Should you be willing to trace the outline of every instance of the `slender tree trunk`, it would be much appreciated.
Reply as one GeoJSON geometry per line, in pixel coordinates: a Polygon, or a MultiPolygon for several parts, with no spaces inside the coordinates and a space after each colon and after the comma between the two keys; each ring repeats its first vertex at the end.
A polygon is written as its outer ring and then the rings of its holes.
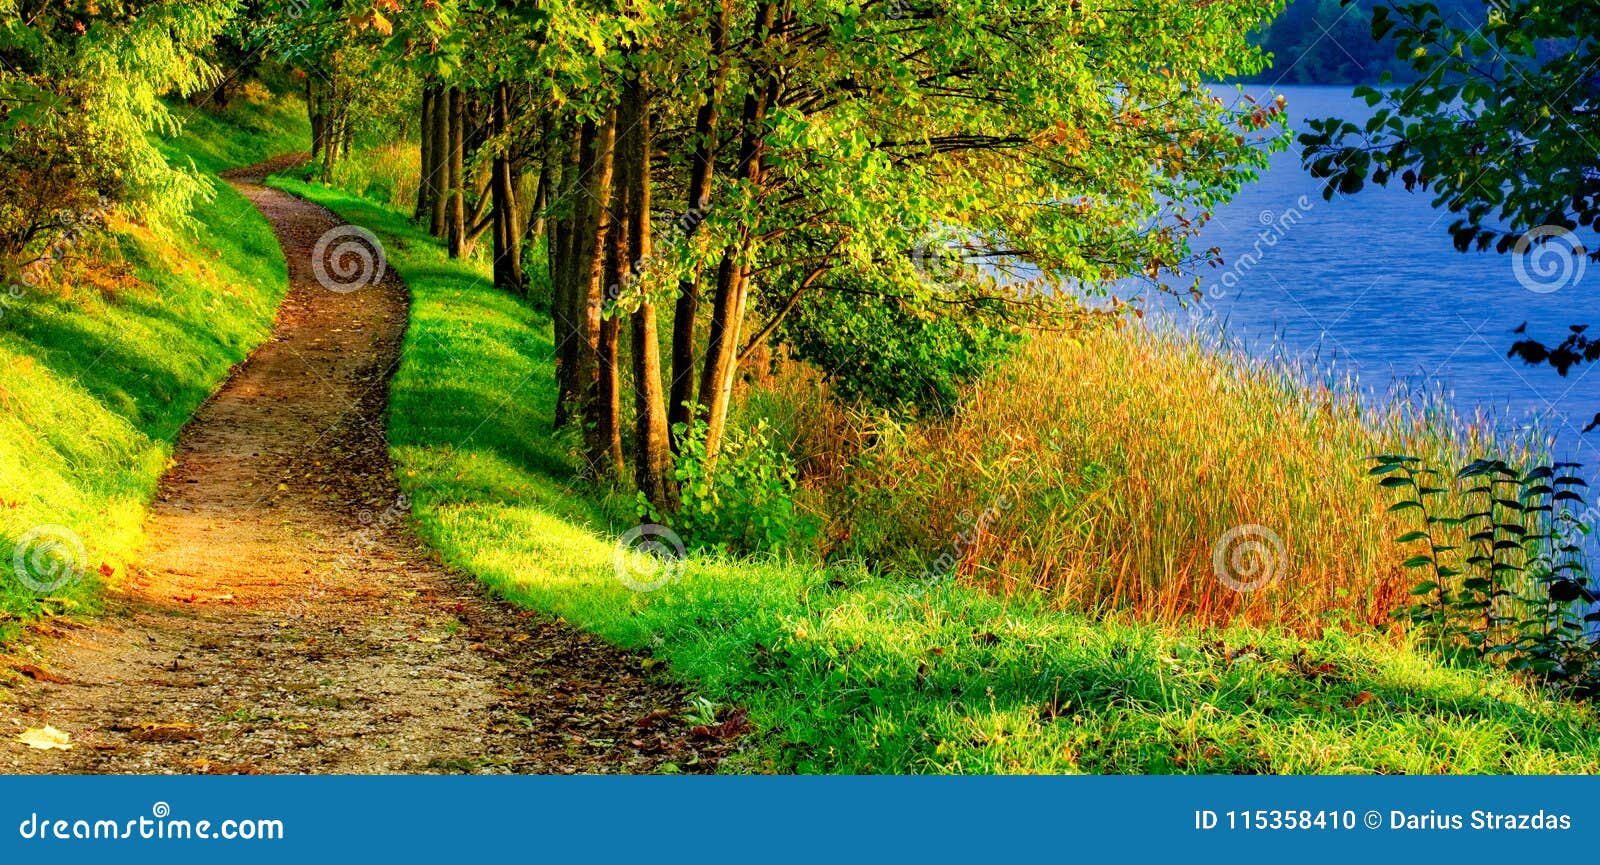
{"type": "MultiPolygon", "coordinates": [[[[728,26],[730,12],[728,0],[720,0],[717,16],[711,24],[711,42],[718,59],[718,66],[704,103],[697,112],[695,128],[695,150],[689,182],[687,204],[689,221],[680,227],[686,238],[692,235],[709,210],[716,152],[720,102],[727,74],[728,26]]],[[[701,298],[697,276],[681,280],[674,314],[671,353],[672,376],[668,401],[668,430],[692,424],[695,414],[695,386],[697,327],[701,298]]],[[[679,451],[679,437],[671,436],[671,442],[674,453],[679,451]]]]}
{"type": "MultiPolygon", "coordinates": [[[[707,464],[714,464],[723,436],[737,364],[737,355],[746,302],[748,268],[743,262],[754,234],[754,226],[746,225],[740,228],[739,237],[729,246],[719,267],[708,338],[707,355],[702,371],[699,400],[707,410],[705,446],[707,464]]],[[[741,120],[741,142],[736,170],[738,177],[758,189],[762,179],[762,161],[765,120],[772,100],[776,98],[777,80],[768,73],[764,85],[746,95],[741,120]]],[[[776,14],[775,5],[768,3],[759,8],[757,25],[758,43],[764,45],[769,40],[776,14]]]]}
{"type": "MultiPolygon", "coordinates": [[[[671,458],[655,305],[643,296],[630,316],[631,349],[635,416],[633,453],[636,485],[650,503],[660,510],[671,510],[673,504],[670,479],[671,458]]],[[[642,73],[624,89],[617,125],[623,132],[617,148],[622,167],[618,172],[618,190],[625,195],[626,244],[617,246],[624,260],[619,263],[618,288],[634,283],[651,259],[652,249],[650,210],[651,197],[650,154],[651,128],[646,87],[642,73]]]]}
{"type": "Polygon", "coordinates": [[[544,151],[544,171],[553,194],[546,206],[550,213],[546,224],[545,253],[551,292],[551,307],[558,393],[555,408],[555,427],[566,425],[569,410],[576,401],[578,393],[574,369],[576,350],[572,345],[577,329],[577,314],[571,299],[575,292],[571,288],[571,236],[575,234],[573,204],[567,180],[577,172],[574,163],[581,147],[578,142],[564,148],[556,116],[548,112],[545,116],[544,151]]]}
{"type": "Polygon", "coordinates": [[[604,260],[604,273],[609,282],[603,293],[593,295],[592,307],[599,318],[598,343],[598,375],[595,385],[593,437],[590,442],[590,464],[597,475],[615,478],[622,478],[625,467],[621,433],[621,411],[619,341],[621,318],[618,314],[604,315],[603,303],[614,299],[629,270],[627,255],[629,225],[625,217],[626,208],[617,206],[625,197],[625,190],[614,188],[606,220],[610,227],[606,238],[604,260]]]}
{"type": "Polygon", "coordinates": [[[565,257],[568,263],[562,275],[564,294],[558,301],[562,311],[557,317],[558,402],[557,417],[562,424],[573,416],[572,408],[590,431],[590,455],[599,451],[592,434],[595,415],[596,342],[600,330],[601,283],[604,277],[604,259],[610,224],[608,211],[613,163],[614,120],[601,123],[586,122],[578,137],[577,160],[568,173],[574,190],[570,197],[573,207],[572,228],[566,241],[569,251],[565,257]]]}
{"type": "Polygon", "coordinates": [[[434,163],[433,113],[435,104],[435,89],[432,85],[424,86],[422,95],[419,128],[420,172],[414,218],[420,220],[431,211],[435,168],[434,163]]]}
{"type": "Polygon", "coordinates": [[[546,236],[547,230],[546,213],[549,207],[552,175],[551,167],[547,162],[541,165],[532,206],[525,220],[524,239],[531,243],[546,236]]]}
{"type": "Polygon", "coordinates": [[[339,127],[340,110],[338,106],[339,94],[336,86],[331,80],[324,90],[320,113],[322,117],[322,163],[320,176],[323,183],[331,183],[333,168],[337,158],[338,145],[341,134],[339,127]]]}
{"type": "MultiPolygon", "coordinates": [[[[496,285],[519,295],[526,293],[521,264],[522,225],[517,205],[511,160],[506,150],[510,144],[503,143],[493,162],[491,185],[493,200],[495,228],[494,235],[494,272],[496,285]]],[[[509,88],[502,81],[495,89],[492,108],[492,134],[503,137],[509,129],[509,88]]]]}
{"type": "Polygon", "coordinates": [[[312,141],[311,157],[314,161],[321,155],[324,139],[325,118],[322,111],[322,103],[318,87],[312,74],[307,72],[306,85],[306,99],[308,115],[312,133],[312,141]]]}
{"type": "Polygon", "coordinates": [[[447,227],[448,253],[451,258],[460,258],[464,255],[466,238],[465,183],[463,174],[465,150],[465,94],[458,87],[450,90],[450,145],[447,152],[449,161],[449,205],[447,213],[447,227]]]}
{"type": "Polygon", "coordinates": [[[451,135],[449,90],[441,86],[436,88],[432,133],[433,139],[434,166],[432,187],[433,195],[429,217],[430,233],[436,237],[441,238],[445,237],[448,208],[449,188],[448,170],[451,135]]]}

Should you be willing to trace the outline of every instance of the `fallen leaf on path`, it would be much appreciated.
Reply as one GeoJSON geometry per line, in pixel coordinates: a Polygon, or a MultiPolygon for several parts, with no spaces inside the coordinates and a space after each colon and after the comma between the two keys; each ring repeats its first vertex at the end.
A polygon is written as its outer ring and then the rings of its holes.
{"type": "Polygon", "coordinates": [[[70,734],[48,725],[42,728],[30,729],[16,737],[18,741],[32,748],[42,750],[69,750],[73,747],[70,734]]]}
{"type": "Polygon", "coordinates": [[[690,731],[691,735],[709,739],[723,739],[732,738],[750,730],[753,726],[749,723],[747,712],[741,709],[719,724],[694,726],[690,731]]]}
{"type": "Polygon", "coordinates": [[[185,762],[185,765],[196,770],[199,774],[212,775],[258,775],[263,773],[258,767],[248,763],[234,764],[218,762],[203,758],[185,762]]]}
{"type": "Polygon", "coordinates": [[[13,664],[13,669],[22,674],[37,681],[56,684],[70,684],[70,680],[32,664],[25,663],[13,664]]]}
{"type": "Polygon", "coordinates": [[[173,742],[194,740],[201,737],[193,724],[180,722],[166,723],[151,722],[136,725],[128,732],[128,738],[134,741],[145,742],[173,742]]]}

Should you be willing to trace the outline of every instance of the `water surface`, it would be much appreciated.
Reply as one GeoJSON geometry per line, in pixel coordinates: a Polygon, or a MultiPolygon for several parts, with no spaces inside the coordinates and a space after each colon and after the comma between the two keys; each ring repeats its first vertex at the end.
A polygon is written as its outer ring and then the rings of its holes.
{"type": "MultiPolygon", "coordinates": [[[[1600,265],[1578,266],[1579,259],[1554,254],[1542,262],[1565,268],[1565,274],[1542,279],[1531,268],[1540,262],[1503,254],[1455,252],[1447,229],[1456,215],[1431,207],[1431,193],[1372,187],[1354,195],[1322,200],[1320,183],[1301,168],[1299,146],[1274,156],[1269,170],[1222,208],[1201,235],[1199,247],[1219,246],[1227,266],[1203,273],[1204,303],[1183,309],[1170,297],[1148,296],[1146,303],[1202,330],[1223,330],[1254,354],[1280,356],[1358,377],[1362,388],[1381,398],[1398,390],[1443,390],[1459,414],[1487,409],[1507,434],[1537,429],[1554,438],[1556,452],[1594,467],[1600,464],[1600,431],[1584,435],[1580,431],[1600,409],[1600,378],[1591,366],[1576,367],[1564,378],[1549,366],[1534,367],[1506,355],[1524,321],[1529,335],[1551,344],[1561,341],[1571,324],[1600,324],[1600,265]]],[[[1291,124],[1298,131],[1307,119],[1335,115],[1360,118],[1369,110],[1344,87],[1275,87],[1286,98],[1291,124]]]]}

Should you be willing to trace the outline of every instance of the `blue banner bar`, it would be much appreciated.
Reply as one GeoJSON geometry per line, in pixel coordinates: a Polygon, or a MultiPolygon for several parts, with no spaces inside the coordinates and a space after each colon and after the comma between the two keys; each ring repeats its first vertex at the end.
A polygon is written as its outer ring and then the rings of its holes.
{"type": "Polygon", "coordinates": [[[1239,857],[1283,856],[1292,861],[1351,861],[1348,857],[1528,854],[1531,845],[1554,841],[1574,853],[1600,841],[1600,783],[1591,778],[1282,778],[1186,777],[1140,778],[820,778],[274,777],[268,778],[0,777],[0,862],[286,862],[340,858],[457,861],[466,856],[508,856],[510,861],[709,862],[1005,861],[1052,862],[1106,855],[1171,862],[1242,861],[1239,857]]]}

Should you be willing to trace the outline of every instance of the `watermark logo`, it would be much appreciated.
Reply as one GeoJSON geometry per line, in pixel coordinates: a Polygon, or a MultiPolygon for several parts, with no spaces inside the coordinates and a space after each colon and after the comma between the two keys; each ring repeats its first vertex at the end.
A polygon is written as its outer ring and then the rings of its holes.
{"type": "Polygon", "coordinates": [[[614,550],[613,562],[617,579],[633,591],[646,592],[655,591],[681,578],[687,563],[687,550],[681,538],[670,528],[657,524],[644,524],[631,529],[620,538],[614,550]]]}
{"type": "Polygon", "coordinates": [[[1577,283],[1582,279],[1587,265],[1586,250],[1576,235],[1564,227],[1552,225],[1543,225],[1530,230],[1521,236],[1513,247],[1512,267],[1518,281],[1523,287],[1532,292],[1542,294],[1552,293],[1577,283]]]}
{"type": "Polygon", "coordinates": [[[935,289],[953,288],[959,286],[968,276],[966,259],[970,243],[952,231],[936,229],[916,240],[909,253],[910,264],[921,282],[935,289]]]}
{"type": "Polygon", "coordinates": [[[82,577],[87,556],[83,541],[71,529],[58,525],[41,525],[29,530],[16,541],[12,563],[16,579],[24,586],[37,594],[49,594],[78,581],[82,577]]]}
{"type": "Polygon", "coordinates": [[[363,509],[356,515],[361,528],[351,536],[348,548],[333,561],[329,572],[319,572],[305,589],[289,603],[287,610],[289,617],[296,620],[304,618],[310,611],[312,603],[324,596],[327,584],[372,557],[371,550],[381,541],[384,534],[410,514],[411,504],[407,496],[401,494],[389,507],[376,514],[369,509],[363,509]]]}
{"type": "Polygon", "coordinates": [[[1227,291],[1237,288],[1280,242],[1284,241],[1315,207],[1315,201],[1307,195],[1301,195],[1291,206],[1280,212],[1267,209],[1258,212],[1256,219],[1261,227],[1252,239],[1249,247],[1241,250],[1232,257],[1232,262],[1205,292],[1207,296],[1224,297],[1227,291]]]}
{"type": "Polygon", "coordinates": [[[1214,544],[1212,552],[1213,572],[1218,581],[1229,588],[1241,593],[1253,592],[1281,579],[1287,567],[1287,552],[1283,539],[1270,528],[1257,524],[1244,524],[1228,530],[1214,544]]]}
{"type": "Polygon", "coordinates": [[[364,228],[347,224],[330,229],[317,240],[312,251],[312,270],[319,284],[336,293],[351,293],[381,281],[388,270],[385,251],[376,235],[364,228]]]}

